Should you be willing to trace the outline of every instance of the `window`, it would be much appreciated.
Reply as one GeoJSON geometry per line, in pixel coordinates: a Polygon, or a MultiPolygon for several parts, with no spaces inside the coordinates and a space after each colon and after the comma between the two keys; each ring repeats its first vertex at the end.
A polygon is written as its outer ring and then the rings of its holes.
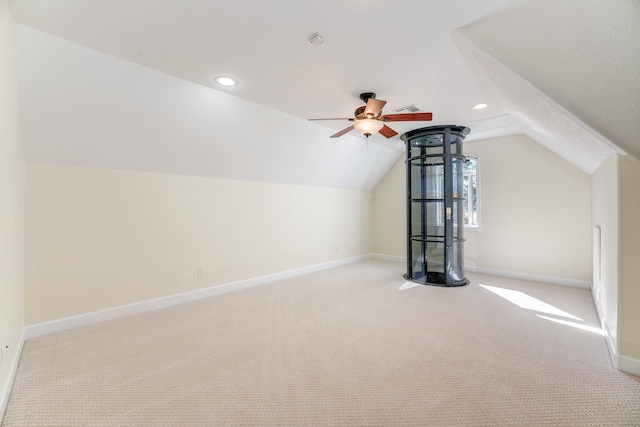
{"type": "Polygon", "coordinates": [[[477,157],[473,156],[467,156],[468,158],[464,164],[463,175],[464,173],[463,182],[464,212],[464,226],[470,228],[479,228],[479,176],[478,171],[479,161],[477,157]]]}

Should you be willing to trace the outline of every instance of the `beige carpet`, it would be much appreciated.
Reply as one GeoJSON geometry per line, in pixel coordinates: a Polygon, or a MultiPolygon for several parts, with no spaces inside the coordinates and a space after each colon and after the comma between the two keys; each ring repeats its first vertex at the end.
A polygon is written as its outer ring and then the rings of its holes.
{"type": "Polygon", "coordinates": [[[181,305],[26,341],[3,426],[292,426],[316,425],[337,426],[640,426],[640,379],[616,371],[611,366],[604,339],[596,330],[598,324],[589,291],[469,274],[472,284],[461,288],[415,287],[401,291],[403,263],[371,260],[181,305]]]}

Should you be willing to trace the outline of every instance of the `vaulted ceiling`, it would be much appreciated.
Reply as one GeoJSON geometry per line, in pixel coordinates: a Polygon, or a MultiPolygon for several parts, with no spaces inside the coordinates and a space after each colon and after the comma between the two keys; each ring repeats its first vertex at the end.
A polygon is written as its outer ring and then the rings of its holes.
{"type": "Polygon", "coordinates": [[[327,0],[319,2],[243,0],[9,0],[15,23],[23,143],[26,161],[356,189],[372,189],[404,151],[400,137],[371,136],[368,146],[356,130],[336,140],[328,136],[349,125],[346,121],[307,122],[307,118],[352,117],[360,93],[372,91],[387,102],[385,114],[409,105],[434,114],[433,122],[393,123],[399,134],[418,127],[442,124],[466,124],[473,130],[467,140],[518,133],[526,134],[590,174],[612,152],[640,158],[640,3],[636,0],[490,0],[327,0]],[[213,79],[220,75],[234,76],[240,83],[231,89],[218,86],[213,79]],[[325,40],[321,45],[311,44],[307,38],[317,31],[325,40]],[[471,110],[473,104],[488,102],[486,110],[471,110]]]}

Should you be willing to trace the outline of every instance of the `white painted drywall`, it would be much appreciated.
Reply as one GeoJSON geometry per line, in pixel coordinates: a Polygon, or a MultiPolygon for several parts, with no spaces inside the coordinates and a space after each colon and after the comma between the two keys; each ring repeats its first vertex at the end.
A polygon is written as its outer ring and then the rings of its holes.
{"type": "Polygon", "coordinates": [[[591,221],[590,176],[536,142],[523,135],[471,142],[465,146],[465,151],[480,158],[481,230],[466,232],[467,243],[465,247],[466,261],[469,265],[546,276],[587,281],[591,282],[591,221]]]}
{"type": "Polygon", "coordinates": [[[405,257],[407,252],[406,213],[406,188],[405,155],[402,155],[380,182],[373,192],[373,227],[375,231],[373,237],[373,253],[405,257]]]}
{"type": "Polygon", "coordinates": [[[371,249],[371,192],[364,191],[250,182],[178,175],[67,166],[27,164],[26,227],[26,321],[28,325],[127,304],[370,253],[371,249]],[[204,268],[204,277],[197,278],[197,268],[204,268]]]}
{"type": "MultiPolygon", "coordinates": [[[[637,137],[640,132],[640,87],[636,73],[640,66],[640,2],[633,0],[602,1],[598,0],[537,0],[470,25],[464,34],[479,47],[569,112],[590,128],[626,152],[640,157],[640,142],[637,137]]],[[[508,103],[513,113],[520,112],[519,122],[544,141],[546,132],[566,133],[574,128],[572,121],[561,120],[556,112],[549,113],[539,98],[522,97],[519,101],[512,96],[525,93],[517,87],[501,87],[500,92],[509,99],[508,103]],[[535,123],[527,124],[525,119],[531,119],[535,123]]],[[[588,167],[590,157],[600,155],[595,143],[592,147],[576,157],[567,151],[565,158],[588,167]]],[[[570,132],[566,138],[574,145],[570,132]]],[[[508,86],[509,82],[496,80],[508,86]]]]}
{"type": "Polygon", "coordinates": [[[18,93],[14,41],[14,28],[11,13],[6,0],[0,0],[0,342],[5,340],[9,347],[6,351],[6,356],[0,368],[0,421],[8,395],[11,378],[11,367],[16,363],[24,321],[23,235],[24,231],[24,163],[20,139],[18,93]]]}
{"type": "MultiPolygon", "coordinates": [[[[375,135],[367,149],[363,138],[355,131],[336,140],[329,138],[336,130],[276,110],[235,97],[232,89],[225,93],[102,53],[21,25],[16,25],[22,128],[26,162],[155,172],[309,186],[372,190],[398,156],[398,151],[380,135],[375,135]]],[[[244,81],[241,87],[257,89],[252,83],[244,81]]]]}
{"type": "Polygon", "coordinates": [[[637,306],[640,301],[640,277],[638,269],[638,262],[640,255],[640,162],[622,158],[618,161],[619,171],[619,195],[620,199],[619,212],[620,229],[619,238],[619,263],[618,306],[619,310],[618,319],[618,351],[621,355],[640,360],[640,311],[637,306]]]}
{"type": "MultiPolygon", "coordinates": [[[[591,282],[591,217],[590,176],[523,134],[470,142],[465,145],[465,152],[480,157],[481,229],[472,231],[466,230],[465,259],[466,265],[509,272],[591,282]]],[[[374,191],[374,252],[388,255],[405,256],[406,251],[404,162],[398,161],[374,191]],[[380,227],[384,227],[383,233],[378,232],[380,227]]]]}
{"type": "Polygon", "coordinates": [[[618,161],[618,155],[612,155],[591,175],[592,211],[592,225],[601,227],[601,289],[599,305],[604,318],[605,325],[611,337],[614,347],[617,348],[618,332],[618,303],[619,223],[618,161]]]}

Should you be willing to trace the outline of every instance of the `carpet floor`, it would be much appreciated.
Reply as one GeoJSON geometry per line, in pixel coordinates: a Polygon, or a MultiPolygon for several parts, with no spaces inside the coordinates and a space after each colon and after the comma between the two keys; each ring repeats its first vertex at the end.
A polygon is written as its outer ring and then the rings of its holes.
{"type": "Polygon", "coordinates": [[[2,426],[408,426],[640,426],[640,379],[613,369],[589,291],[468,273],[471,284],[458,288],[415,286],[401,291],[403,263],[373,259],[226,294],[32,339],[26,342],[2,426]]]}

